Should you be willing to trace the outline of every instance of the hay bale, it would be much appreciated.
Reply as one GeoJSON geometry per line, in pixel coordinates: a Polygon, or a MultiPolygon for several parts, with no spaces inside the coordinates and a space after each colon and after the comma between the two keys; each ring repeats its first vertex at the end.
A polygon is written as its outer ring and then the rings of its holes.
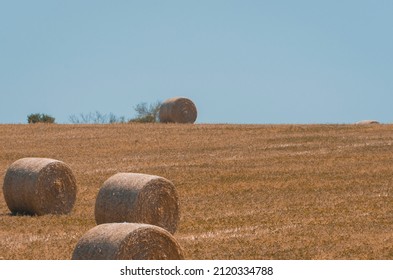
{"type": "Polygon", "coordinates": [[[82,237],[78,242],[73,252],[72,257],[73,260],[179,260],[184,259],[182,250],[180,246],[171,234],[167,231],[159,227],[151,225],[132,223],[109,223],[99,225],[91,229],[86,233],[82,237]]]}
{"type": "Polygon", "coordinates": [[[69,213],[72,209],[76,199],[77,187],[75,178],[70,168],[63,162],[57,160],[45,158],[23,158],[16,161],[9,166],[4,179],[3,190],[5,200],[9,209],[14,213],[20,213],[41,215],[48,214],[64,214],[69,213]]]}
{"type": "Polygon", "coordinates": [[[164,228],[173,234],[176,230],[179,219],[179,210],[178,197],[174,185],[168,180],[158,176],[134,173],[119,173],[114,175],[104,182],[98,193],[95,206],[95,219],[97,224],[119,222],[142,223],[155,225],[164,228]]]}
{"type": "Polygon", "coordinates": [[[364,125],[375,124],[379,124],[379,122],[375,120],[361,120],[363,121],[359,121],[354,124],[360,125],[364,125]]]}
{"type": "Polygon", "coordinates": [[[160,121],[165,123],[169,122],[178,123],[194,123],[197,117],[197,110],[195,104],[189,99],[182,97],[174,97],[176,98],[171,98],[164,101],[161,106],[159,112],[159,117],[160,121]]]}

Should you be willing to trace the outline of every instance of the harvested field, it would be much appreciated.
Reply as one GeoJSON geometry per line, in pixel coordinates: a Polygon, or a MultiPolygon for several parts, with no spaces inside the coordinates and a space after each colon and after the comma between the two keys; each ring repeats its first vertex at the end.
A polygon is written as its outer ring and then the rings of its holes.
{"type": "Polygon", "coordinates": [[[174,236],[182,248],[186,259],[393,259],[393,125],[220,125],[158,124],[82,125],[0,125],[0,259],[70,259],[77,242],[87,231],[95,226],[94,207],[99,188],[106,179],[119,172],[143,173],[161,176],[173,182],[178,193],[180,208],[180,220],[174,236]],[[56,159],[67,163],[75,176],[78,186],[77,198],[72,212],[68,215],[12,216],[4,200],[2,186],[8,165],[23,157],[42,157],[56,159]]]}

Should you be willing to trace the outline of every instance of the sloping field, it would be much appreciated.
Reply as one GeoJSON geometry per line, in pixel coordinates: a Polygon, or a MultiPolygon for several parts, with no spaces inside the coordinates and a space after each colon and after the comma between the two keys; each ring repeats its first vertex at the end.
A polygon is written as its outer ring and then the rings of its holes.
{"type": "Polygon", "coordinates": [[[0,125],[0,259],[69,259],[78,240],[87,230],[95,226],[94,205],[99,188],[106,179],[118,172],[134,172],[158,175],[167,178],[175,184],[180,198],[181,218],[175,237],[183,247],[187,259],[393,259],[393,125],[200,125],[150,124],[124,124],[120,125],[0,125]],[[72,168],[79,187],[76,204],[70,215],[56,216],[11,216],[3,197],[2,186],[6,170],[11,163],[22,157],[47,157],[64,161],[72,168]]]}

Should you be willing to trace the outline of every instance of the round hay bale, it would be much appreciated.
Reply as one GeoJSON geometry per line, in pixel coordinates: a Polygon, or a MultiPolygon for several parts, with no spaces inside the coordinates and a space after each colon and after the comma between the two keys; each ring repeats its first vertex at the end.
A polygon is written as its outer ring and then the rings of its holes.
{"type": "Polygon", "coordinates": [[[173,234],[176,230],[179,219],[179,208],[178,197],[174,185],[168,180],[158,176],[135,173],[118,173],[106,180],[98,193],[95,206],[95,219],[97,224],[118,222],[142,223],[155,225],[164,228],[173,234]]]}
{"type": "Polygon", "coordinates": [[[379,124],[379,122],[375,120],[361,120],[363,121],[359,121],[354,124],[360,125],[364,125],[375,124],[379,124]]]}
{"type": "Polygon", "coordinates": [[[22,158],[10,165],[7,171],[4,179],[3,190],[4,197],[8,207],[12,213],[22,213],[35,215],[54,214],[64,214],[69,213],[72,209],[76,199],[77,187],[75,178],[70,168],[64,163],[57,160],[45,158],[22,158]]]}
{"type": "Polygon", "coordinates": [[[108,223],[99,225],[86,232],[78,242],[73,252],[72,257],[73,260],[180,260],[184,259],[182,250],[180,246],[171,234],[167,231],[159,227],[151,225],[132,223],[108,223]]]}
{"type": "Polygon", "coordinates": [[[189,99],[182,97],[174,97],[176,98],[171,98],[164,101],[161,106],[159,112],[159,116],[160,122],[169,123],[167,122],[178,123],[194,123],[197,117],[197,110],[195,104],[189,99]]]}

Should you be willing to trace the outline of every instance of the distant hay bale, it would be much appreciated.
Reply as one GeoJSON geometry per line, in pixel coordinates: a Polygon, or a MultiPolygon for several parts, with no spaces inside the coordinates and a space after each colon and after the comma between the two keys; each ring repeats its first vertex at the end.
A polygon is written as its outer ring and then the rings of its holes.
{"type": "Polygon", "coordinates": [[[194,123],[197,117],[197,110],[195,105],[190,99],[182,97],[174,97],[176,98],[171,98],[164,101],[161,106],[159,112],[159,116],[160,122],[169,123],[167,122],[178,123],[194,123]]]}
{"type": "Polygon", "coordinates": [[[52,214],[68,214],[72,209],[76,199],[77,187],[75,178],[70,168],[64,163],[57,160],[45,158],[23,158],[16,161],[9,166],[4,179],[3,190],[4,197],[8,207],[12,213],[21,213],[37,215],[52,214]]]}
{"type": "Polygon", "coordinates": [[[119,222],[142,223],[155,225],[164,228],[173,234],[176,230],[179,219],[179,208],[178,197],[174,185],[168,180],[158,176],[135,173],[118,173],[106,180],[98,193],[95,206],[95,219],[97,224],[119,222]]]}
{"type": "Polygon", "coordinates": [[[379,122],[375,120],[361,120],[363,121],[359,121],[354,124],[360,125],[369,124],[379,124],[379,122]]]}
{"type": "Polygon", "coordinates": [[[172,235],[167,231],[159,227],[151,225],[132,223],[109,223],[99,225],[91,229],[86,233],[82,237],[78,242],[73,252],[72,257],[73,260],[180,260],[184,259],[182,249],[172,235]]]}

